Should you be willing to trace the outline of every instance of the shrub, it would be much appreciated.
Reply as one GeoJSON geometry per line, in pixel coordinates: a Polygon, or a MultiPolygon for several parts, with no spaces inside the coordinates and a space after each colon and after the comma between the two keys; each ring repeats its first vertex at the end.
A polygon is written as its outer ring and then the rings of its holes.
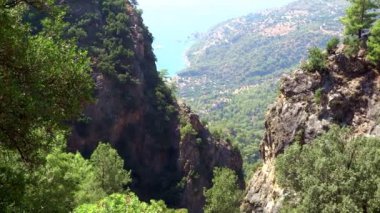
{"type": "Polygon", "coordinates": [[[353,57],[357,55],[360,49],[360,41],[358,37],[356,36],[346,36],[344,40],[344,44],[345,46],[344,51],[345,55],[349,57],[353,57]]]}
{"type": "Polygon", "coordinates": [[[313,47],[308,50],[308,60],[301,65],[301,68],[307,71],[312,72],[318,71],[320,72],[326,69],[326,54],[323,53],[319,48],[313,47]]]}
{"type": "Polygon", "coordinates": [[[314,99],[317,104],[320,104],[321,102],[322,97],[323,93],[323,88],[320,88],[316,90],[314,95],[314,99]]]}
{"type": "Polygon", "coordinates": [[[336,50],[340,42],[339,38],[335,37],[330,40],[329,41],[327,44],[327,45],[326,49],[329,54],[333,53],[334,50],[336,50]]]}
{"type": "Polygon", "coordinates": [[[185,125],[180,128],[180,130],[181,140],[183,140],[186,136],[190,135],[188,136],[196,136],[197,134],[197,133],[190,123],[186,123],[185,125]]]}

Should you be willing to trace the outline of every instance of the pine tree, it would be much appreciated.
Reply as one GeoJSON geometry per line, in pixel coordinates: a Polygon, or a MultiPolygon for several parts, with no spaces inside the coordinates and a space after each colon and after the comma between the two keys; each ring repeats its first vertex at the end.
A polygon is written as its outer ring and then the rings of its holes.
{"type": "Polygon", "coordinates": [[[130,172],[123,169],[124,165],[124,161],[118,154],[116,150],[112,148],[109,144],[100,143],[97,148],[92,155],[90,160],[95,170],[96,178],[101,184],[101,188],[108,194],[124,192],[123,186],[124,186],[131,182],[130,172]]]}
{"type": "Polygon", "coordinates": [[[368,59],[374,63],[378,65],[380,65],[380,20],[378,20],[374,25],[371,30],[371,35],[368,42],[368,59]]]}
{"type": "Polygon", "coordinates": [[[348,0],[351,2],[351,6],[346,10],[346,16],[342,18],[342,22],[345,26],[345,34],[348,35],[356,35],[360,38],[362,37],[362,33],[363,29],[369,29],[375,20],[377,14],[375,11],[376,8],[378,8],[377,3],[372,0],[348,0]]]}
{"type": "Polygon", "coordinates": [[[225,168],[215,168],[213,172],[214,172],[214,177],[212,181],[213,185],[210,189],[206,190],[204,193],[206,200],[206,204],[204,208],[206,213],[230,213],[239,212],[240,199],[242,198],[242,192],[237,184],[237,180],[238,178],[235,173],[231,169],[225,168]]]}

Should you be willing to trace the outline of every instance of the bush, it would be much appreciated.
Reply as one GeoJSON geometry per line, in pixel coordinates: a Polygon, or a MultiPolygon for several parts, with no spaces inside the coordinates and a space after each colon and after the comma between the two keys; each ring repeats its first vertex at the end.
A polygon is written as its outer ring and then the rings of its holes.
{"type": "Polygon", "coordinates": [[[301,65],[301,68],[307,71],[312,72],[318,71],[320,72],[326,69],[326,54],[323,53],[319,48],[313,47],[308,50],[308,60],[301,65]]]}
{"type": "Polygon", "coordinates": [[[328,133],[316,139],[312,143],[301,146],[297,143],[289,147],[283,155],[279,156],[276,161],[276,176],[279,184],[286,189],[287,195],[283,211],[288,212],[380,212],[380,175],[379,171],[380,165],[380,141],[378,138],[360,137],[352,138],[352,132],[348,129],[340,129],[334,126],[328,133]]]}
{"type": "Polygon", "coordinates": [[[351,57],[355,57],[358,53],[360,49],[360,41],[358,37],[356,36],[346,36],[344,40],[344,46],[345,44],[344,52],[346,56],[351,57]]]}
{"type": "Polygon", "coordinates": [[[320,88],[316,90],[314,95],[314,99],[317,104],[320,104],[321,102],[322,97],[323,93],[323,88],[320,88]]]}
{"type": "Polygon", "coordinates": [[[378,21],[377,21],[371,30],[371,36],[369,37],[368,46],[368,59],[373,63],[377,65],[380,65],[380,20],[378,21]]]}
{"type": "Polygon", "coordinates": [[[197,134],[197,133],[190,123],[186,123],[185,125],[180,128],[180,132],[181,138],[182,141],[185,137],[190,136],[196,136],[197,134]]]}
{"type": "Polygon", "coordinates": [[[336,50],[340,42],[339,38],[335,37],[330,40],[329,41],[327,44],[327,45],[326,49],[329,54],[333,53],[334,50],[336,50]]]}

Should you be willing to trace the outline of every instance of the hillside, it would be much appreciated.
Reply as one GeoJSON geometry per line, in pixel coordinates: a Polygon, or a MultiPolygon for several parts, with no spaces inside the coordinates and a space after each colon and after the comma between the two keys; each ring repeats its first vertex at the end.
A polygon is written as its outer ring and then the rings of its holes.
{"type": "MultiPolygon", "coordinates": [[[[179,73],[177,79],[180,97],[187,101],[192,107],[210,122],[211,126],[223,127],[225,133],[237,138],[237,142],[241,145],[241,150],[255,150],[262,135],[263,129],[263,120],[266,109],[273,100],[276,94],[277,83],[281,75],[296,67],[305,56],[308,48],[313,46],[324,47],[329,39],[335,36],[341,36],[342,28],[339,18],[343,15],[347,2],[343,0],[329,1],[325,0],[313,1],[300,0],[278,9],[267,11],[230,20],[215,27],[205,34],[199,40],[187,53],[189,67],[179,73]]],[[[246,153],[244,156],[245,162],[253,163],[257,155],[246,153]]]]}

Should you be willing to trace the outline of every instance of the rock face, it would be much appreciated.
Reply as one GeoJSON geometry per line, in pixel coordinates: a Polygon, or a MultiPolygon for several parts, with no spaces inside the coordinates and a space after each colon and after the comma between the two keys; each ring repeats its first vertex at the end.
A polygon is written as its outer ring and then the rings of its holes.
{"type": "Polygon", "coordinates": [[[181,108],[181,113],[182,121],[190,124],[194,132],[182,135],[180,145],[180,154],[179,163],[184,176],[183,181],[182,179],[184,185],[182,203],[187,206],[190,212],[204,212],[199,208],[199,204],[204,205],[204,200],[203,193],[204,187],[208,188],[211,187],[210,177],[212,177],[213,168],[218,167],[226,167],[236,171],[239,178],[239,184],[241,188],[244,188],[244,179],[242,169],[242,159],[238,150],[232,147],[230,143],[225,141],[214,138],[207,128],[200,122],[198,115],[192,113],[189,108],[184,105],[181,108]]]}
{"type": "Polygon", "coordinates": [[[242,160],[239,152],[233,149],[229,143],[214,139],[209,132],[200,122],[197,116],[191,113],[187,108],[181,109],[156,70],[155,59],[152,49],[153,38],[145,26],[139,12],[134,5],[128,1],[90,0],[66,0],[60,2],[70,7],[66,19],[73,26],[67,31],[79,34],[79,46],[87,50],[92,59],[93,73],[93,78],[95,82],[94,95],[94,103],[88,106],[83,113],[83,118],[73,124],[73,129],[68,144],[69,151],[80,151],[84,156],[89,157],[100,141],[110,143],[125,160],[125,167],[132,170],[133,181],[131,188],[142,200],[157,199],[163,199],[169,206],[174,207],[189,208],[189,212],[201,212],[204,204],[203,187],[211,187],[212,169],[217,166],[228,167],[236,171],[243,182],[242,171],[242,160]],[[181,136],[180,129],[180,116],[191,124],[196,133],[195,136],[181,136]],[[199,140],[203,141],[201,145],[197,144],[199,140]],[[113,24],[117,22],[121,25],[113,24]]]}
{"type": "Polygon", "coordinates": [[[380,111],[380,79],[377,71],[373,68],[362,57],[348,58],[343,54],[341,49],[329,57],[327,70],[314,73],[310,73],[302,70],[298,70],[282,79],[279,99],[271,106],[266,118],[266,133],[261,145],[261,154],[264,164],[262,168],[258,169],[249,183],[244,201],[241,208],[244,212],[279,212],[283,197],[283,191],[276,183],[274,162],[277,156],[296,139],[304,143],[308,143],[321,134],[327,131],[332,124],[352,127],[356,134],[367,134],[379,136],[380,125],[378,120],[380,111]]]}

